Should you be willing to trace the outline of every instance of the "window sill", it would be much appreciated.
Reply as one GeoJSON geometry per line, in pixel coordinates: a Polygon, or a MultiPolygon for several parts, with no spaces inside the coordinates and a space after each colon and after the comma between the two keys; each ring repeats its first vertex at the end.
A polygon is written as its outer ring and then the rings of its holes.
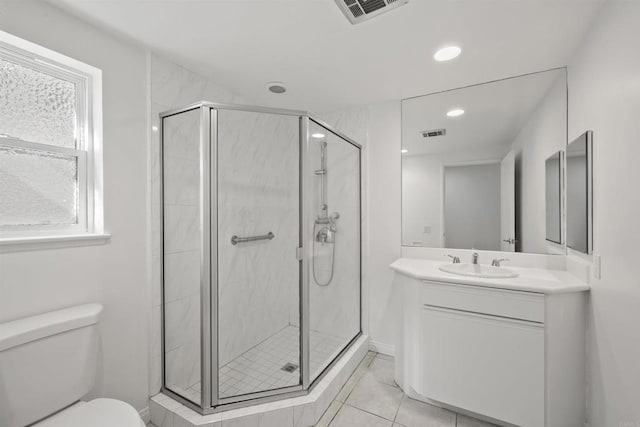
{"type": "Polygon", "coordinates": [[[85,233],[83,234],[44,236],[0,238],[0,253],[27,251],[76,247],[102,245],[109,242],[111,235],[104,233],[85,233]]]}

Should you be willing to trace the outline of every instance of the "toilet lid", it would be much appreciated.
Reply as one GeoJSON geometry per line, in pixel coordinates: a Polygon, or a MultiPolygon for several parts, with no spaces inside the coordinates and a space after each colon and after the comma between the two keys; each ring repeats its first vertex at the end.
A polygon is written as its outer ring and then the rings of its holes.
{"type": "Polygon", "coordinates": [[[42,421],[34,426],[41,427],[139,427],[142,425],[140,416],[134,408],[127,403],[114,399],[100,398],[87,402],[80,402],[42,421]]]}

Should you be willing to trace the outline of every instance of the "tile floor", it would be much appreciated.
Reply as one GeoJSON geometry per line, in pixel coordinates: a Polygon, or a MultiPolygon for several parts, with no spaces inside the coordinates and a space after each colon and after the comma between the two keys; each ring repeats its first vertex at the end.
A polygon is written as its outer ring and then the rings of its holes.
{"type": "Polygon", "coordinates": [[[435,406],[414,400],[406,396],[393,380],[393,358],[373,352],[369,352],[336,397],[315,427],[498,427],[493,424],[482,421],[435,406]]]}
{"type": "Polygon", "coordinates": [[[375,427],[497,427],[492,424],[478,420],[441,408],[411,399],[405,395],[393,380],[393,358],[384,355],[370,352],[347,382],[318,423],[315,427],[356,427],[360,426],[375,427]]]}

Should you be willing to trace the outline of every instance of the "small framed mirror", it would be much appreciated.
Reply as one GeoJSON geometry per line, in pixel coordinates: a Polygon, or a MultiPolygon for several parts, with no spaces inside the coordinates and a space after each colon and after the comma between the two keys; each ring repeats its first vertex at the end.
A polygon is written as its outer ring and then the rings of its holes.
{"type": "Polygon", "coordinates": [[[546,240],[558,244],[563,244],[562,228],[563,194],[562,182],[563,168],[563,151],[557,151],[546,159],[545,164],[545,199],[546,233],[546,240]]]}
{"type": "Polygon", "coordinates": [[[572,249],[587,254],[593,254],[593,167],[593,156],[592,152],[593,131],[587,131],[568,145],[566,153],[567,189],[567,246],[572,249]]]}

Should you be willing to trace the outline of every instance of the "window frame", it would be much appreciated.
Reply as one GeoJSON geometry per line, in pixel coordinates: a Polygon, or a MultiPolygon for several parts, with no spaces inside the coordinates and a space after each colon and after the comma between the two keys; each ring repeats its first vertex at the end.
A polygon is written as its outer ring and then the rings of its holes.
{"type": "Polygon", "coordinates": [[[57,236],[67,243],[75,237],[84,242],[93,235],[101,238],[108,237],[104,232],[103,212],[102,161],[102,77],[101,70],[41,46],[0,31],[0,58],[73,83],[76,89],[76,145],[75,149],[19,139],[11,136],[0,136],[0,145],[13,148],[75,157],[77,166],[77,224],[10,225],[0,226],[0,246],[20,244],[25,242],[54,241],[57,236]]]}

